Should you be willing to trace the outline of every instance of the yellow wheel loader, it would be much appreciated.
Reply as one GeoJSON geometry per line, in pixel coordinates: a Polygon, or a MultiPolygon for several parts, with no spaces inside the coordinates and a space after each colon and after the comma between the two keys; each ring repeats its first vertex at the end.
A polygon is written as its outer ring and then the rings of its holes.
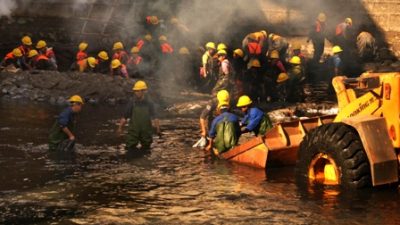
{"type": "Polygon", "coordinates": [[[352,188],[359,188],[397,183],[399,179],[400,145],[400,73],[366,73],[357,78],[335,77],[332,82],[337,95],[339,111],[336,116],[326,116],[278,124],[263,137],[257,137],[240,145],[221,155],[222,158],[261,168],[277,165],[296,165],[296,171],[298,175],[307,177],[310,182],[335,185],[341,185],[352,188]]]}

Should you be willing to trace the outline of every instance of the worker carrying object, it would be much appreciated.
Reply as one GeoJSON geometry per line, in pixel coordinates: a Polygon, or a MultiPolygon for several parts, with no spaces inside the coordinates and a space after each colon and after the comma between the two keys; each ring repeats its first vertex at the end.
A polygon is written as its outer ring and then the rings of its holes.
{"type": "Polygon", "coordinates": [[[146,95],[148,89],[147,84],[143,81],[139,80],[134,84],[133,88],[134,96],[133,100],[127,106],[125,113],[121,119],[117,132],[120,135],[122,135],[123,129],[129,118],[129,124],[127,136],[126,141],[126,150],[131,151],[137,149],[139,143],[142,150],[149,150],[153,141],[153,127],[155,127],[158,135],[161,136],[159,121],[156,117],[155,111],[153,103],[146,95]]]}
{"type": "Polygon", "coordinates": [[[283,37],[274,33],[270,33],[268,36],[268,54],[271,54],[274,50],[278,51],[281,61],[285,61],[286,60],[287,52],[289,45],[287,40],[283,37]]]}
{"type": "Polygon", "coordinates": [[[214,155],[218,155],[229,150],[237,145],[240,135],[239,118],[234,114],[229,111],[229,102],[219,102],[217,108],[217,112],[218,116],[212,121],[208,136],[209,140],[209,143],[205,150],[209,151],[213,150],[214,155]]]}
{"type": "Polygon", "coordinates": [[[353,27],[353,22],[351,18],[346,18],[344,21],[336,26],[335,38],[334,43],[339,46],[341,46],[344,50],[348,50],[352,47],[355,46],[355,37],[353,27]]]}
{"type": "Polygon", "coordinates": [[[78,95],[73,95],[69,100],[70,106],[65,109],[60,113],[50,131],[49,140],[49,150],[52,151],[58,150],[59,151],[70,151],[73,149],[75,142],[75,137],[74,130],[76,122],[76,115],[81,112],[84,103],[82,98],[78,95]]]}
{"type": "Polygon", "coordinates": [[[253,103],[251,99],[246,95],[244,95],[239,98],[237,105],[245,115],[240,124],[241,126],[241,134],[245,133],[252,132],[257,136],[261,136],[265,135],[266,132],[273,127],[273,125],[267,113],[265,113],[260,109],[256,107],[253,106],[253,103]]]}
{"type": "Polygon", "coordinates": [[[214,117],[217,113],[217,107],[219,103],[230,102],[230,95],[228,91],[226,90],[222,90],[217,93],[217,94],[206,106],[202,111],[199,119],[201,135],[200,139],[191,147],[196,148],[198,148],[196,147],[202,148],[206,147],[207,141],[206,136],[207,138],[208,125],[213,121],[214,117]]]}

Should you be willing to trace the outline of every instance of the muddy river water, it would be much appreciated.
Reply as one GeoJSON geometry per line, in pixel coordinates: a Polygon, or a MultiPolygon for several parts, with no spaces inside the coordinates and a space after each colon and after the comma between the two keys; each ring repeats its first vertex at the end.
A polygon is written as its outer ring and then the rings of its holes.
{"type": "Polygon", "coordinates": [[[190,148],[198,137],[197,118],[162,118],[163,135],[161,139],[156,138],[151,153],[143,155],[126,154],[122,144],[124,139],[115,136],[116,123],[122,107],[94,106],[87,105],[79,119],[77,136],[79,144],[77,152],[73,155],[49,154],[46,147],[48,129],[61,108],[36,104],[0,102],[0,224],[400,224],[400,192],[398,188],[368,189],[356,192],[342,190],[336,187],[313,187],[297,184],[293,168],[271,168],[265,171],[215,159],[200,150],[190,148]]]}

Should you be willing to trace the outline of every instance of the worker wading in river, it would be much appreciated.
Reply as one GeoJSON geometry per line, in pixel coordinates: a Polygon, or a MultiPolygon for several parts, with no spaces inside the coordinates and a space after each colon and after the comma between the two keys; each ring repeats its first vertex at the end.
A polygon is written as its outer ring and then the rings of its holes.
{"type": "Polygon", "coordinates": [[[76,115],[81,112],[84,103],[81,97],[77,95],[73,95],[69,100],[71,105],[68,107],[59,115],[50,131],[49,140],[49,150],[52,151],[58,150],[61,151],[69,151],[73,149],[75,143],[75,139],[74,130],[76,122],[76,115]]]}
{"type": "Polygon", "coordinates": [[[121,135],[124,127],[128,119],[130,119],[129,123],[128,132],[126,140],[126,150],[131,151],[137,149],[138,145],[141,144],[141,150],[149,150],[153,141],[152,134],[153,136],[153,125],[156,129],[156,131],[159,136],[161,135],[159,123],[158,119],[155,118],[155,112],[153,104],[145,95],[148,89],[147,84],[143,81],[137,81],[133,87],[134,95],[134,99],[128,105],[125,113],[123,117],[121,118],[119,127],[117,131],[118,134],[121,135]]]}

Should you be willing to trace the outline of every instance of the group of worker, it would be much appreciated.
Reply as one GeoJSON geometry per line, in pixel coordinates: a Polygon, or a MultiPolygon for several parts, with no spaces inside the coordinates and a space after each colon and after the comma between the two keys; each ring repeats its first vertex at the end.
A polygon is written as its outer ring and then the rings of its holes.
{"type": "MultiPolygon", "coordinates": [[[[117,130],[118,135],[123,135],[123,129],[129,118],[129,123],[126,141],[126,149],[131,152],[136,150],[140,147],[141,150],[149,150],[153,141],[153,127],[155,130],[156,134],[161,135],[159,122],[157,118],[153,103],[147,96],[146,93],[148,89],[146,82],[139,80],[135,82],[135,83],[132,89],[134,94],[132,101],[128,103],[126,111],[121,117],[119,126],[117,130]]],[[[57,118],[50,131],[49,138],[49,150],[51,151],[68,152],[74,150],[75,140],[75,126],[77,115],[81,112],[84,101],[80,95],[73,95],[69,100],[70,105],[61,112],[57,118]]]]}
{"type": "MultiPolygon", "coordinates": [[[[158,41],[153,41],[153,36],[150,34],[146,34],[136,42],[136,44],[130,49],[130,53],[127,52],[123,43],[119,41],[114,43],[112,50],[113,51],[111,60],[107,51],[103,50],[98,53],[97,56],[89,56],[87,52],[89,43],[83,42],[78,45],[79,50],[76,55],[76,60],[70,69],[82,72],[94,72],[106,74],[110,74],[113,76],[119,76],[127,78],[130,77],[141,78],[153,72],[158,66],[157,64],[160,58],[167,58],[174,53],[174,49],[168,41],[167,37],[164,35],[159,36],[158,41]]],[[[186,47],[182,47],[178,50],[180,55],[188,55],[189,51],[186,47]]]]}
{"type": "Polygon", "coordinates": [[[15,48],[10,52],[6,54],[6,55],[0,64],[1,68],[4,68],[12,65],[13,66],[18,69],[25,70],[31,70],[35,69],[42,70],[58,70],[57,62],[55,54],[52,48],[47,46],[46,41],[42,40],[38,41],[34,47],[31,37],[27,36],[24,36],[21,41],[21,45],[15,48]]]}

